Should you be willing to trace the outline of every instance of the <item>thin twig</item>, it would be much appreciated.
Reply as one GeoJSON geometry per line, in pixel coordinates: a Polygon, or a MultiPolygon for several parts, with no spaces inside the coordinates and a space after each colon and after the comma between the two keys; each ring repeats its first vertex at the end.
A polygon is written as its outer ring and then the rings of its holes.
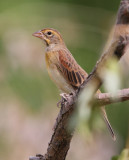
{"type": "Polygon", "coordinates": [[[116,92],[115,94],[111,93],[100,93],[95,96],[95,100],[94,105],[96,106],[97,105],[98,106],[109,105],[109,104],[121,102],[129,100],[129,88],[127,89],[123,89],[116,92]]]}

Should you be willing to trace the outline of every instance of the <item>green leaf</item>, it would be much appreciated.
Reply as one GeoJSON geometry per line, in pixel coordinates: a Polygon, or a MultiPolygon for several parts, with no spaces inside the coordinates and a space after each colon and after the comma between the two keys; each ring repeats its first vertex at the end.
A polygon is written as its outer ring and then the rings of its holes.
{"type": "Polygon", "coordinates": [[[112,157],[112,160],[129,160],[129,149],[124,149],[119,156],[116,156],[112,157]]]}

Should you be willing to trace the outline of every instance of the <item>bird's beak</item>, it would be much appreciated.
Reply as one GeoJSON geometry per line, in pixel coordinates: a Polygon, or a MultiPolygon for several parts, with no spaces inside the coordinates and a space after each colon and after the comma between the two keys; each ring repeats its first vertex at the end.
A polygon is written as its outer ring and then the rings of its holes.
{"type": "Polygon", "coordinates": [[[32,34],[34,36],[42,39],[43,37],[43,33],[40,31],[36,32],[32,34]]]}

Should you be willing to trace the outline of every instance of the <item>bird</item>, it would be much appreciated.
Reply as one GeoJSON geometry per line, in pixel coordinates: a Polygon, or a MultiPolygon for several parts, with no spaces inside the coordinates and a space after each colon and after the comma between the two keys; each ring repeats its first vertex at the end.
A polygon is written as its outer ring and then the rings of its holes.
{"type": "MultiPolygon", "coordinates": [[[[50,77],[62,93],[67,94],[69,94],[76,91],[80,86],[85,81],[88,76],[88,74],[77,62],[74,58],[71,53],[66,46],[62,37],[60,33],[56,30],[52,28],[46,28],[33,33],[32,35],[41,39],[45,44],[45,55],[46,67],[48,71],[48,73],[50,77]]],[[[116,138],[115,134],[108,119],[105,109],[106,108],[102,106],[101,109],[102,114],[111,135],[114,141],[116,138]]],[[[100,92],[99,90],[96,92],[100,92]]]]}

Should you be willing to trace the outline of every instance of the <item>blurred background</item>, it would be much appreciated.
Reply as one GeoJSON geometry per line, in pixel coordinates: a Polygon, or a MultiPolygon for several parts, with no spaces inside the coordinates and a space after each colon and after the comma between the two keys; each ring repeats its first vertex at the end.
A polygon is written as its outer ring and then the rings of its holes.
{"type": "MultiPolygon", "coordinates": [[[[51,136],[54,123],[59,110],[56,105],[60,98],[58,90],[50,79],[45,68],[44,53],[44,46],[42,41],[32,36],[32,33],[47,27],[57,29],[62,35],[67,46],[79,64],[89,73],[91,72],[103,49],[104,45],[108,38],[110,30],[115,22],[116,15],[120,0],[107,1],[99,0],[21,0],[23,1],[9,0],[4,1],[2,0],[0,2],[0,159],[7,160],[18,160],[16,159],[26,160],[37,153],[45,153],[51,136]]],[[[86,132],[85,136],[83,136],[77,131],[76,131],[71,143],[71,147],[68,154],[67,159],[72,160],[84,159],[95,160],[109,160],[113,156],[119,154],[124,147],[127,146],[129,121],[129,102],[114,104],[106,107],[109,119],[117,135],[117,141],[113,142],[108,132],[100,115],[94,114],[90,124],[90,128],[93,128],[91,132],[86,132]]],[[[123,77],[122,89],[124,86],[129,87],[129,77],[125,82],[123,77]]],[[[126,75],[128,71],[126,68],[126,75]]]]}

